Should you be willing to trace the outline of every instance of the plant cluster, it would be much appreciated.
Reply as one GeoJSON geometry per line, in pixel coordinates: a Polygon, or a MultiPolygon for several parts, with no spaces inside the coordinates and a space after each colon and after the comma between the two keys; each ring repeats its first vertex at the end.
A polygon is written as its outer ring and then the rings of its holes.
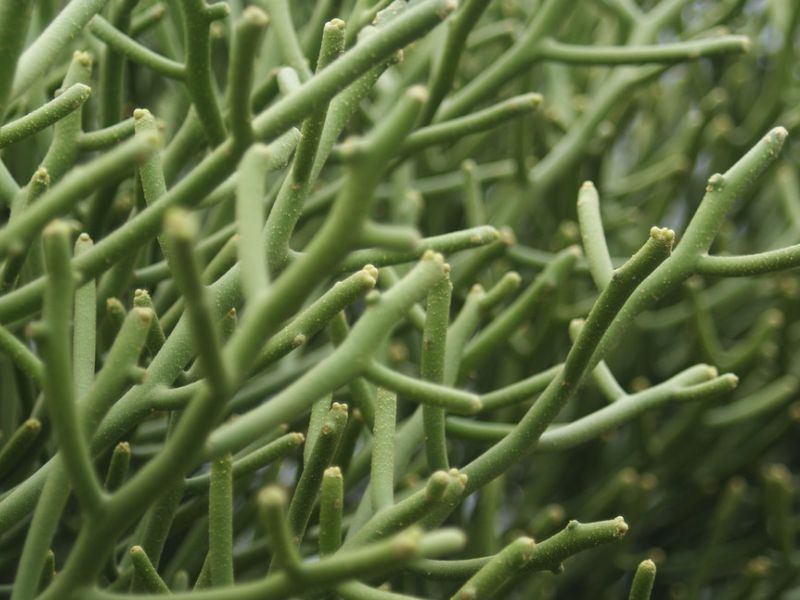
{"type": "Polygon", "coordinates": [[[800,333],[800,179],[787,136],[800,126],[797,59],[798,2],[651,0],[227,0],[1,0],[0,5],[0,556],[0,596],[18,600],[124,600],[160,596],[203,599],[616,598],[759,598],[800,598],[795,509],[800,333]]]}

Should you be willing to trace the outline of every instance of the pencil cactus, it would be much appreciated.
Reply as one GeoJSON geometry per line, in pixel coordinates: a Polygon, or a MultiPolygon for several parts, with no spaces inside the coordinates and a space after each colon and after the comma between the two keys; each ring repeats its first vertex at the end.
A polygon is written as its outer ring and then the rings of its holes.
{"type": "Polygon", "coordinates": [[[787,138],[797,126],[796,42],[800,3],[654,1],[322,0],[318,2],[170,0],[7,0],[0,7],[0,199],[5,220],[0,234],[0,595],[16,600],[148,598],[159,594],[203,598],[456,598],[651,597],[776,597],[798,586],[790,431],[798,421],[797,278],[792,269],[800,265],[800,187],[787,138]]]}

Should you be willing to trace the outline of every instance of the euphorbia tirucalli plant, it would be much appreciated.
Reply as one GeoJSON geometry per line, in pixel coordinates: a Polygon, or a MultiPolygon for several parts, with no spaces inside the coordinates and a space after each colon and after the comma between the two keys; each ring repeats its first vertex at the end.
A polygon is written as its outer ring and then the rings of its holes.
{"type": "Polygon", "coordinates": [[[797,268],[800,263],[800,187],[787,138],[798,123],[794,41],[800,7],[783,3],[655,1],[323,0],[318,2],[169,0],[9,0],[0,5],[0,195],[4,218],[0,233],[0,593],[15,600],[148,598],[159,594],[206,599],[318,598],[519,598],[788,597],[798,584],[791,430],[798,419],[797,268]]]}

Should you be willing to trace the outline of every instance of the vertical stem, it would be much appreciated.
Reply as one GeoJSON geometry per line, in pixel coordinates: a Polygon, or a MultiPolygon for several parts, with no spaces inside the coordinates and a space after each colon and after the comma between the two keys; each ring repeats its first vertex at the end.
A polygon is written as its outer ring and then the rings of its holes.
{"type": "Polygon", "coordinates": [[[396,411],[396,395],[392,392],[379,387],[376,402],[375,423],[373,429],[372,466],[370,484],[372,507],[373,511],[376,512],[394,503],[394,454],[396,411]]]}
{"type": "MultiPolygon", "coordinates": [[[[436,284],[429,293],[426,310],[426,318],[423,333],[423,344],[421,360],[421,378],[437,383],[442,383],[444,379],[446,344],[452,288],[453,287],[448,276],[436,284]]],[[[423,421],[427,462],[430,472],[449,469],[445,432],[445,409],[423,404],[423,421]]]]}
{"type": "Polygon", "coordinates": [[[233,585],[234,581],[233,562],[233,495],[232,458],[229,454],[212,461],[209,495],[209,545],[208,558],[210,566],[211,583],[215,587],[221,587],[233,585]]]}

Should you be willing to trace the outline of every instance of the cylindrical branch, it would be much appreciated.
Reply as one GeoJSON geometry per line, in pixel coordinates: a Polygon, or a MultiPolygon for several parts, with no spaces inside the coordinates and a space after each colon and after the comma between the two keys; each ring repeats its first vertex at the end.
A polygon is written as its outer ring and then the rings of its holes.
{"type": "MultiPolygon", "coordinates": [[[[442,383],[444,378],[447,336],[452,288],[449,277],[445,277],[431,289],[426,306],[426,318],[423,333],[423,344],[420,362],[420,374],[423,379],[436,383],[442,383]]],[[[441,408],[423,404],[423,424],[425,443],[425,451],[429,470],[432,472],[438,470],[446,470],[449,466],[445,433],[445,412],[441,408]]]]}
{"type": "Polygon", "coordinates": [[[645,280],[611,325],[598,350],[598,356],[604,356],[625,337],[624,333],[637,315],[654,304],[696,272],[717,235],[726,215],[736,198],[748,192],[758,178],[778,156],[787,136],[786,130],[778,126],[767,134],[723,175],[715,174],[710,177],[703,200],[689,223],[683,236],[670,259],[666,261],[645,280]]]}
{"type": "MultiPolygon", "coordinates": [[[[326,102],[305,119],[302,126],[303,141],[299,146],[292,169],[292,177],[295,184],[307,184],[316,178],[313,174],[315,164],[319,153],[321,140],[327,119],[329,106],[326,102]]],[[[344,39],[345,23],[340,19],[333,19],[324,25],[316,67],[317,73],[325,68],[341,55],[344,50],[344,39]]],[[[343,96],[334,97],[334,102],[343,96]]],[[[323,152],[327,153],[328,149],[324,147],[323,152]]],[[[304,189],[304,195],[309,192],[304,189]]],[[[331,119],[331,126],[335,125],[331,119]]]]}
{"type": "MultiPolygon", "coordinates": [[[[344,430],[348,416],[348,405],[333,403],[320,429],[317,438],[313,443],[313,447],[293,494],[287,514],[289,529],[295,541],[299,543],[302,539],[311,516],[318,495],[324,472],[330,465],[344,430]]],[[[313,442],[309,439],[307,443],[313,442]]]]}
{"type": "Polygon", "coordinates": [[[268,146],[258,144],[251,147],[245,154],[239,166],[239,177],[236,190],[236,225],[239,236],[237,251],[240,265],[241,281],[240,286],[247,301],[253,301],[266,290],[268,284],[267,267],[264,255],[261,230],[263,220],[265,183],[262,166],[270,160],[270,150],[268,146]]]}
{"type": "MultiPolygon", "coordinates": [[[[441,561],[437,560],[419,560],[412,567],[414,571],[438,579],[469,579],[491,564],[492,568],[480,576],[479,584],[499,574],[504,575],[505,585],[504,589],[509,589],[520,580],[533,572],[549,570],[557,573],[562,570],[562,563],[574,555],[598,546],[615,542],[625,536],[629,526],[621,516],[611,520],[583,523],[572,519],[563,530],[540,542],[533,543],[532,547],[522,542],[511,542],[518,545],[515,549],[518,553],[517,557],[526,559],[517,563],[519,569],[510,569],[505,565],[495,562],[495,558],[501,554],[471,559],[441,561]]],[[[464,587],[460,591],[464,599],[470,597],[463,595],[464,587]]],[[[489,591],[500,592],[496,589],[489,591]]]]}
{"type": "Polygon", "coordinates": [[[0,38],[4,40],[3,46],[5,59],[0,67],[0,122],[5,115],[18,61],[24,49],[28,27],[31,21],[32,3],[23,2],[9,2],[0,7],[0,38]]]}
{"type": "Polygon", "coordinates": [[[250,99],[254,75],[254,66],[258,53],[261,37],[269,22],[267,15],[259,8],[253,5],[246,7],[235,24],[229,65],[226,98],[227,113],[231,134],[235,144],[248,144],[252,138],[250,99]]]}
{"type": "Polygon", "coordinates": [[[155,356],[164,344],[166,340],[166,336],[155,311],[155,307],[149,294],[146,289],[137,289],[134,293],[133,303],[135,307],[146,309],[152,311],[152,323],[147,335],[146,347],[151,356],[155,356]]]}
{"type": "Polygon", "coordinates": [[[4,441],[2,448],[0,448],[0,483],[8,475],[19,466],[20,462],[34,445],[39,437],[42,429],[42,423],[37,419],[32,418],[27,420],[18,427],[10,438],[4,441]]]}
{"type": "MultiPolygon", "coordinates": [[[[637,393],[626,396],[590,414],[567,424],[551,426],[541,436],[536,445],[536,451],[547,452],[559,451],[571,448],[598,437],[646,412],[654,410],[673,402],[708,401],[730,393],[737,386],[738,378],[732,374],[724,374],[717,377],[715,370],[704,365],[697,365],[660,384],[637,393]]],[[[474,421],[449,416],[446,426],[447,432],[455,437],[488,442],[499,441],[514,430],[514,424],[474,421]]]]}
{"type": "Polygon", "coordinates": [[[376,513],[356,532],[348,537],[344,544],[344,548],[358,546],[385,537],[416,523],[424,525],[426,520],[436,521],[449,513],[463,497],[466,481],[466,477],[454,468],[447,471],[437,471],[431,475],[423,488],[401,501],[386,507],[376,513]]]}
{"type": "Polygon", "coordinates": [[[543,433],[578,388],[580,384],[600,359],[597,348],[612,323],[627,300],[644,278],[669,256],[675,236],[671,230],[653,227],[646,243],[633,257],[614,273],[611,281],[603,290],[591,310],[586,322],[569,352],[563,368],[549,384],[541,396],[528,411],[520,422],[508,436],[467,465],[464,470],[468,477],[468,488],[470,492],[498,476],[519,459],[521,454],[532,450],[543,433]]]}
{"type": "Polygon", "coordinates": [[[695,261],[707,253],[735,199],[748,192],[762,173],[771,165],[780,153],[788,133],[783,127],[777,127],[769,132],[725,173],[712,175],[709,179],[704,198],[692,219],[675,251],[675,260],[695,261]]]}
{"type": "Polygon", "coordinates": [[[463,351],[469,340],[480,323],[490,312],[517,289],[522,281],[519,274],[515,272],[506,273],[487,293],[480,284],[472,286],[461,310],[448,329],[443,381],[449,385],[453,385],[457,380],[461,365],[463,351]]]}
{"type": "MultiPolygon", "coordinates": [[[[96,282],[92,278],[75,290],[74,299],[73,324],[73,338],[72,357],[76,398],[82,398],[92,386],[95,376],[97,325],[96,311],[97,305],[96,282]]],[[[79,256],[92,248],[93,242],[86,232],[78,236],[74,246],[74,255],[79,256]]]]}
{"type": "Polygon", "coordinates": [[[286,511],[287,500],[285,491],[281,488],[276,486],[270,486],[260,491],[257,498],[260,521],[269,539],[272,556],[272,566],[295,574],[300,567],[301,560],[296,541],[290,531],[286,511]]]}
{"type": "Polygon", "coordinates": [[[598,193],[591,181],[583,182],[578,196],[577,209],[584,251],[596,287],[601,291],[610,280],[613,272],[613,267],[606,242],[600,210],[598,193]]]}
{"type": "Polygon", "coordinates": [[[650,600],[652,590],[656,574],[656,565],[652,560],[648,559],[641,562],[637,568],[631,586],[629,596],[629,600],[650,600]]]}
{"type": "Polygon", "coordinates": [[[437,57],[433,65],[429,76],[428,85],[431,93],[421,118],[422,124],[427,124],[432,121],[441,103],[452,87],[456,76],[461,55],[466,45],[468,36],[489,4],[491,0],[465,0],[454,15],[448,22],[447,35],[441,43],[441,52],[437,57]]]}
{"type": "Polygon", "coordinates": [[[91,89],[88,85],[78,82],[57,94],[54,99],[20,118],[15,120],[0,127],[0,148],[10,145],[33,135],[57,122],[79,108],[91,96],[91,89]]]}
{"type": "Polygon", "coordinates": [[[707,427],[726,427],[748,422],[783,405],[793,398],[800,387],[800,381],[795,375],[785,375],[749,395],[734,402],[714,409],[707,412],[704,417],[703,422],[707,427]]]}
{"type": "Polygon", "coordinates": [[[373,438],[370,486],[372,509],[376,512],[394,504],[394,468],[396,405],[397,398],[395,394],[382,388],[378,388],[375,406],[375,423],[373,429],[373,438]]]}
{"type": "Polygon", "coordinates": [[[43,361],[48,375],[44,380],[44,393],[51,419],[56,431],[66,470],[83,508],[90,513],[99,509],[103,501],[103,493],[94,471],[85,431],[81,424],[74,396],[75,390],[72,370],[71,331],[74,286],[72,270],[70,265],[69,228],[64,222],[54,221],[44,230],[43,237],[47,270],[47,284],[44,302],[43,319],[39,333],[41,341],[43,361]]]}
{"type": "MultiPolygon", "coordinates": [[[[374,427],[374,415],[375,411],[373,390],[364,377],[356,377],[347,384],[350,391],[352,401],[361,418],[370,430],[374,427]]],[[[340,311],[337,315],[330,320],[328,329],[331,340],[336,347],[342,344],[349,334],[350,329],[348,324],[346,315],[344,311],[340,311]]],[[[344,464],[339,465],[344,467],[344,464]]]]}
{"type": "Polygon", "coordinates": [[[530,376],[517,382],[487,393],[481,396],[482,411],[489,411],[508,406],[531,399],[536,394],[543,391],[563,368],[563,364],[559,364],[544,371],[530,376]]]}
{"type": "Polygon", "coordinates": [[[517,539],[495,555],[452,596],[451,600],[471,600],[479,598],[486,599],[494,598],[508,580],[520,570],[532,559],[535,546],[534,539],[527,537],[522,537],[517,539]]]}
{"type": "Polygon", "coordinates": [[[430,253],[397,285],[369,305],[367,310],[338,349],[266,403],[254,409],[232,422],[225,424],[212,434],[208,442],[208,451],[214,456],[223,448],[234,452],[256,438],[263,432],[304,414],[314,401],[361,374],[371,357],[373,349],[382,343],[393,325],[397,323],[414,303],[423,298],[427,292],[444,274],[444,261],[441,256],[430,253]]]}
{"type": "Polygon", "coordinates": [[[137,366],[140,355],[144,346],[153,321],[153,313],[150,309],[134,307],[125,317],[110,349],[105,358],[103,366],[97,374],[91,387],[80,402],[81,419],[85,432],[94,432],[107,412],[119,398],[124,390],[133,383],[141,383],[145,371],[137,366]]]}
{"type": "MultiPolygon", "coordinates": [[[[8,225],[0,231],[0,249],[5,252],[18,245],[27,245],[38,232],[51,220],[69,211],[75,203],[84,198],[99,187],[121,179],[128,173],[133,165],[143,162],[157,150],[160,142],[157,136],[147,136],[143,138],[135,138],[126,142],[86,164],[74,168],[25,210],[14,223],[8,225]]],[[[85,256],[92,254],[87,252],[85,256]]]]}
{"type": "Polygon", "coordinates": [[[104,487],[108,492],[112,492],[122,485],[128,473],[131,459],[131,448],[129,442],[120,442],[114,447],[106,474],[104,483],[104,487]]]}
{"type": "Polygon", "coordinates": [[[563,43],[551,38],[546,38],[537,44],[534,52],[539,60],[548,60],[576,64],[594,64],[598,65],[664,63],[681,62],[718,54],[740,53],[749,51],[751,43],[748,37],[739,35],[723,35],[719,37],[653,45],[602,46],[598,45],[585,46],[563,43]]]}
{"type": "MultiPolygon", "coordinates": [[[[53,181],[57,182],[75,166],[80,153],[79,142],[83,125],[83,103],[78,109],[71,112],[55,123],[51,142],[40,166],[47,169],[53,181]]],[[[87,85],[91,84],[91,75],[93,63],[91,55],[85,52],[75,51],[63,78],[62,87],[67,88],[77,83],[87,85]]]]}
{"type": "MultiPolygon", "coordinates": [[[[106,2],[102,0],[85,0],[81,2],[71,4],[64,8],[57,16],[24,52],[20,55],[13,81],[13,86],[10,93],[10,98],[15,98],[21,95],[35,83],[52,65],[60,57],[62,52],[92,18],[101,11],[106,2]]],[[[21,9],[19,15],[26,14],[21,9]]]]}
{"type": "MultiPolygon", "coordinates": [[[[465,116],[456,118],[418,129],[409,135],[403,143],[399,151],[401,157],[411,155],[429,146],[451,143],[469,135],[494,128],[512,119],[531,113],[539,107],[542,101],[542,95],[535,93],[530,93],[510,98],[490,107],[465,116]]],[[[346,146],[340,146],[333,149],[331,159],[340,160],[347,152],[346,146]]],[[[484,220],[478,224],[485,224],[484,220]]]]}
{"type": "Polygon", "coordinates": [[[136,576],[142,585],[142,591],[154,594],[169,594],[171,591],[167,585],[163,580],[150,560],[147,554],[141,546],[134,546],[130,549],[129,556],[136,576]]]}
{"type": "MultiPolygon", "coordinates": [[[[31,268],[40,273],[44,272],[41,256],[41,246],[35,243],[35,239],[31,239],[26,242],[20,242],[10,245],[7,256],[0,273],[0,284],[4,291],[12,289],[15,284],[20,273],[27,261],[29,253],[31,254],[30,262],[31,268]],[[30,252],[33,247],[34,252],[30,252]]],[[[12,204],[7,226],[14,222],[27,208],[48,190],[51,181],[47,169],[40,167],[33,174],[24,192],[16,195],[12,204]]]]}
{"type": "MultiPolygon", "coordinates": [[[[411,248],[403,250],[377,247],[373,248],[355,250],[349,253],[338,267],[339,272],[349,272],[357,269],[361,265],[369,263],[377,267],[400,264],[415,261],[422,257],[425,252],[431,251],[449,254],[492,244],[500,239],[500,233],[493,227],[486,225],[473,228],[430,237],[417,239],[411,248]]],[[[405,242],[410,241],[409,228],[403,228],[405,242]]]]}
{"type": "Polygon", "coordinates": [[[697,560],[697,565],[688,586],[689,593],[695,595],[699,594],[713,567],[714,557],[720,546],[728,537],[736,523],[735,517],[745,499],[748,488],[747,484],[743,478],[737,476],[729,480],[719,496],[710,521],[706,527],[706,534],[704,538],[705,546],[697,560]]]}
{"type": "Polygon", "coordinates": [[[78,143],[81,152],[88,152],[104,150],[134,135],[135,131],[135,119],[128,118],[106,127],[89,132],[83,132],[79,138],[78,143]]]}
{"type": "Polygon", "coordinates": [[[207,558],[209,565],[211,584],[215,587],[223,587],[233,585],[234,581],[233,550],[233,479],[232,458],[230,454],[213,460],[211,465],[209,495],[209,549],[207,558]]]}
{"type": "Polygon", "coordinates": [[[365,293],[373,289],[377,281],[378,271],[371,265],[367,265],[359,271],[337,283],[307,308],[298,314],[288,325],[269,340],[260,353],[255,369],[261,369],[271,364],[293,349],[303,345],[344,309],[365,293]]]}
{"type": "Polygon", "coordinates": [[[230,392],[230,377],[222,355],[221,343],[219,339],[218,325],[211,312],[206,288],[202,285],[200,271],[194,253],[194,248],[198,233],[196,224],[189,214],[177,209],[168,213],[165,222],[165,230],[169,252],[175,265],[173,276],[184,298],[200,364],[207,382],[218,402],[222,402],[230,392]]]}
{"type": "Polygon", "coordinates": [[[457,7],[453,0],[427,0],[411,7],[381,28],[380,35],[365,36],[359,43],[326,68],[310,79],[295,93],[285,97],[266,110],[256,119],[255,128],[259,137],[269,137],[283,130],[286,121],[308,112],[314,106],[334,95],[346,85],[390,57],[398,49],[421,36],[444,19],[457,7]],[[344,82],[340,81],[345,73],[349,79],[344,82]]]}
{"type": "Polygon", "coordinates": [[[394,391],[406,399],[425,405],[434,407],[458,414],[471,415],[482,409],[481,398],[476,394],[414,378],[395,371],[390,368],[371,360],[365,367],[364,376],[376,384],[394,391]]]}
{"type": "MultiPolygon", "coordinates": [[[[234,460],[232,466],[232,476],[235,481],[252,473],[282,458],[303,444],[305,437],[300,433],[293,432],[286,434],[275,440],[234,460]]],[[[186,479],[184,483],[184,495],[190,497],[207,493],[210,482],[210,475],[207,473],[186,479]]]]}
{"type": "Polygon", "coordinates": [[[480,182],[476,176],[476,165],[474,161],[468,159],[463,162],[461,166],[461,171],[463,178],[463,188],[464,222],[469,227],[474,227],[482,225],[487,222],[486,211],[484,204],[483,191],[480,182]]]}
{"type": "Polygon", "coordinates": [[[186,67],[181,63],[165,57],[140,44],[98,14],[89,22],[89,28],[92,34],[119,53],[125,56],[131,61],[139,64],[165,77],[181,81],[185,80],[187,73],[186,67]]]}
{"type": "Polygon", "coordinates": [[[273,31],[277,39],[279,50],[286,64],[295,69],[303,82],[311,78],[312,74],[308,64],[308,60],[304,55],[296,34],[287,0],[266,0],[265,3],[271,19],[273,31]]]}
{"type": "Polygon", "coordinates": [[[207,5],[206,0],[183,0],[182,5],[182,15],[184,38],[186,46],[185,69],[185,77],[184,81],[193,105],[208,140],[212,146],[219,146],[226,138],[226,131],[221,111],[217,100],[214,83],[212,79],[210,28],[213,21],[227,16],[231,8],[226,4],[207,5]]]}
{"type": "Polygon", "coordinates": [[[687,286],[694,324],[697,331],[700,345],[706,359],[723,370],[740,372],[748,367],[764,350],[765,345],[781,327],[784,322],[784,317],[782,312],[776,309],[766,310],[758,319],[746,338],[728,349],[724,348],[715,329],[713,316],[701,298],[700,285],[698,281],[693,278],[687,282],[687,286]]]}
{"type": "Polygon", "coordinates": [[[783,464],[775,464],[765,467],[762,471],[761,476],[763,484],[764,506],[766,521],[767,532],[771,539],[773,545],[785,556],[789,556],[794,550],[796,543],[796,532],[792,524],[793,516],[793,507],[796,495],[796,487],[793,482],[790,471],[783,464]]]}
{"type": "Polygon", "coordinates": [[[576,247],[570,247],[563,251],[538,275],[534,281],[517,299],[488,325],[465,347],[461,360],[461,372],[466,373],[475,368],[481,359],[500,345],[506,342],[513,331],[526,319],[535,313],[536,309],[545,303],[552,292],[570,272],[581,251],[576,247]]]}
{"type": "Polygon", "coordinates": [[[330,467],[324,471],[320,490],[319,541],[319,552],[322,557],[328,556],[337,552],[341,544],[344,495],[344,484],[341,470],[337,467],[330,467]]]}
{"type": "Polygon", "coordinates": [[[0,350],[12,360],[17,366],[23,372],[39,387],[43,387],[44,371],[44,366],[41,360],[29,350],[27,346],[14,335],[5,328],[0,325],[0,350]]]}

